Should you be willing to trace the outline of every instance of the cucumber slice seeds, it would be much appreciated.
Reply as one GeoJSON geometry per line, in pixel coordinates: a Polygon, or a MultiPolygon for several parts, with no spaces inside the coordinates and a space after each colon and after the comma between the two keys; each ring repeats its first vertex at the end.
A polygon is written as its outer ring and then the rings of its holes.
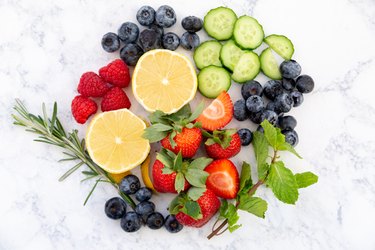
{"type": "Polygon", "coordinates": [[[213,65],[218,66],[222,66],[220,59],[219,60],[220,53],[222,46],[218,41],[214,40],[210,40],[203,43],[198,47],[196,49],[193,56],[196,66],[200,69],[202,69],[208,66],[213,65]]]}

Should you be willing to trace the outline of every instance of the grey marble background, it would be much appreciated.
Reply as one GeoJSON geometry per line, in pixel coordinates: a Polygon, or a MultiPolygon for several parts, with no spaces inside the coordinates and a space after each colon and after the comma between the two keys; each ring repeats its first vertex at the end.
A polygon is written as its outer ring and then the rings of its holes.
{"type": "MultiPolygon", "coordinates": [[[[41,0],[0,0],[0,210],[0,250],[28,249],[228,249],[375,249],[375,131],[375,2],[371,0],[322,0],[310,1],[288,0],[279,1],[263,0],[182,1],[178,0],[135,1],[41,0]],[[59,116],[68,129],[77,128],[84,134],[85,127],[75,123],[70,114],[70,103],[80,76],[85,71],[96,70],[118,56],[105,53],[100,46],[101,35],[109,31],[115,31],[126,20],[135,21],[135,11],[144,4],[149,4],[156,8],[164,3],[174,7],[179,18],[188,15],[202,16],[212,7],[226,5],[234,9],[239,15],[246,14],[254,15],[264,27],[266,34],[278,33],[288,36],[294,43],[296,50],[294,57],[302,66],[304,73],[312,75],[317,83],[313,94],[306,95],[304,105],[291,112],[298,120],[297,130],[301,138],[297,149],[305,159],[301,160],[285,155],[288,164],[295,172],[312,171],[320,175],[319,184],[301,191],[297,206],[285,205],[276,200],[268,189],[260,188],[258,194],[270,203],[265,220],[241,212],[240,222],[244,225],[232,235],[228,233],[208,241],[205,237],[209,232],[213,222],[198,230],[186,228],[175,236],[163,230],[155,231],[145,228],[134,234],[128,234],[122,231],[117,221],[111,221],[104,215],[103,207],[106,200],[116,194],[110,186],[101,185],[86,206],[81,206],[93,183],[80,183],[82,177],[77,173],[61,184],[57,180],[70,166],[56,162],[62,156],[58,149],[32,142],[33,136],[12,125],[11,116],[15,98],[21,98],[32,112],[40,112],[41,102],[51,105],[56,100],[60,108],[59,116]]],[[[171,196],[160,195],[154,199],[160,212],[167,214],[166,205],[171,196]]],[[[254,162],[250,147],[233,160],[238,164],[242,159],[254,162]]],[[[234,84],[230,91],[234,101],[239,97],[239,86],[234,84]]],[[[232,122],[231,126],[256,128],[253,124],[232,122]]],[[[133,112],[144,113],[133,99],[133,112]]],[[[179,25],[171,29],[181,35],[183,31],[179,25]]],[[[206,36],[200,31],[201,40],[206,40],[206,36]]]]}

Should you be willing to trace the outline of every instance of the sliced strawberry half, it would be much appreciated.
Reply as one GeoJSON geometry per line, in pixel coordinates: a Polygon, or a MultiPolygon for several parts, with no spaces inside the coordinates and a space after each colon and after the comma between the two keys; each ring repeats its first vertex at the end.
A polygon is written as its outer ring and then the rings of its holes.
{"type": "Polygon", "coordinates": [[[201,123],[203,129],[207,130],[212,131],[223,128],[232,120],[233,116],[233,104],[229,95],[226,91],[223,91],[202,113],[196,120],[196,121],[201,123]]]}
{"type": "Polygon", "coordinates": [[[230,160],[226,159],[222,159],[214,161],[203,170],[209,173],[209,177],[207,179],[206,184],[207,188],[211,189],[217,196],[223,198],[227,199],[231,199],[235,198],[238,192],[239,188],[239,175],[236,167],[230,160]]]}

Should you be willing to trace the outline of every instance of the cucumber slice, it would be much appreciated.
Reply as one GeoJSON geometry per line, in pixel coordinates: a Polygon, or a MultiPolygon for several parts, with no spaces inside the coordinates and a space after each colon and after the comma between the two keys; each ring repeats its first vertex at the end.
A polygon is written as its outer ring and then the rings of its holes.
{"type": "Polygon", "coordinates": [[[231,84],[231,80],[230,75],[224,68],[216,66],[209,66],[207,67],[202,69],[198,75],[198,86],[199,90],[205,97],[212,98],[216,98],[222,91],[226,91],[230,88],[231,84]]]}
{"type": "Polygon", "coordinates": [[[263,41],[264,35],[263,27],[259,24],[257,20],[249,16],[242,16],[236,21],[233,33],[234,38],[237,44],[241,47],[245,49],[254,49],[261,45],[263,41]]]}
{"type": "Polygon", "coordinates": [[[220,53],[222,46],[219,42],[215,40],[210,40],[212,41],[207,41],[203,43],[198,47],[196,49],[194,53],[194,59],[196,66],[200,69],[204,68],[211,65],[220,66],[222,66],[220,59],[219,60],[220,53]]]}
{"type": "Polygon", "coordinates": [[[237,46],[233,40],[229,40],[229,41],[225,43],[222,47],[220,54],[220,59],[223,65],[227,68],[233,72],[234,69],[244,52],[242,49],[237,46]]]}
{"type": "Polygon", "coordinates": [[[246,51],[241,57],[234,69],[232,76],[232,79],[238,83],[242,83],[247,81],[252,80],[257,76],[260,70],[260,63],[258,55],[251,51],[246,51]]]}
{"type": "Polygon", "coordinates": [[[294,46],[290,39],[285,36],[281,35],[272,34],[272,35],[266,37],[264,40],[273,50],[283,58],[286,60],[290,60],[292,57],[294,53],[294,46]]]}
{"type": "Polygon", "coordinates": [[[209,11],[204,18],[204,28],[209,35],[214,38],[218,40],[225,40],[230,39],[233,33],[234,25],[237,19],[237,16],[234,11],[229,8],[223,7],[219,7],[209,11]]]}
{"type": "Polygon", "coordinates": [[[273,54],[271,48],[266,48],[268,49],[263,50],[260,56],[261,69],[264,74],[270,78],[275,80],[282,79],[282,77],[281,73],[279,69],[279,66],[274,55],[273,54]]]}

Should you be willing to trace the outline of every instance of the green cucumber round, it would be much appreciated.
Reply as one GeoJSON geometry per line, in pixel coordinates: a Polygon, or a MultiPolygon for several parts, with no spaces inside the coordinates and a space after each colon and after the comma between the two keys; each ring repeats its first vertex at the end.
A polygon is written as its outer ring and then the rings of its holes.
{"type": "Polygon", "coordinates": [[[234,69],[244,52],[242,49],[237,46],[233,40],[229,40],[229,41],[225,43],[222,47],[220,54],[220,59],[223,65],[231,71],[233,72],[234,69]]]}
{"type": "Polygon", "coordinates": [[[260,59],[261,69],[264,74],[270,78],[276,80],[282,79],[282,77],[281,73],[279,69],[279,66],[274,55],[273,54],[271,48],[266,48],[268,49],[263,50],[260,56],[260,59]]]}
{"type": "Polygon", "coordinates": [[[219,7],[209,11],[204,18],[204,25],[203,23],[204,28],[208,34],[210,36],[218,40],[227,40],[232,37],[234,26],[237,19],[237,16],[234,11],[229,8],[225,7],[219,7]]]}
{"type": "Polygon", "coordinates": [[[272,35],[266,37],[264,40],[272,49],[273,50],[283,58],[286,60],[290,60],[292,57],[294,53],[294,46],[290,39],[285,36],[281,35],[272,34],[272,35]]]}
{"type": "Polygon", "coordinates": [[[201,94],[209,98],[216,98],[222,91],[226,91],[230,88],[231,84],[231,79],[230,75],[227,70],[221,67],[211,65],[202,69],[198,75],[198,88],[201,94]]]}
{"type": "Polygon", "coordinates": [[[233,71],[232,78],[235,82],[239,83],[243,83],[247,81],[252,80],[257,76],[260,71],[260,63],[258,55],[251,51],[246,51],[241,57],[234,69],[233,71]]]}
{"type": "Polygon", "coordinates": [[[235,40],[238,45],[244,49],[254,49],[261,45],[263,41],[264,35],[263,27],[259,24],[257,20],[249,16],[241,16],[236,22],[234,28],[233,35],[235,40]]]}
{"type": "Polygon", "coordinates": [[[197,68],[202,69],[208,66],[213,65],[218,66],[222,66],[220,59],[219,59],[222,46],[218,41],[214,40],[210,40],[205,42],[201,44],[195,49],[193,58],[197,67],[197,68]]]}

